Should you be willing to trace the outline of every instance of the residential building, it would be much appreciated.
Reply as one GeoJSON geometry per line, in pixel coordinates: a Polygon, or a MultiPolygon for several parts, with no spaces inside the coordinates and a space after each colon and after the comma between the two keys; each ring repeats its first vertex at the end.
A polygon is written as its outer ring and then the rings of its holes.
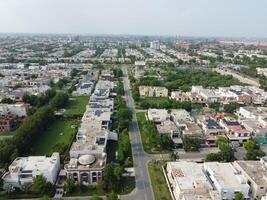
{"type": "Polygon", "coordinates": [[[218,191],[220,195],[220,199],[234,199],[236,193],[241,192],[244,196],[245,199],[249,199],[249,191],[250,187],[247,183],[247,178],[243,175],[237,170],[234,167],[231,163],[208,162],[207,162],[203,164],[203,168],[205,173],[215,189],[218,191]]]}
{"type": "Polygon", "coordinates": [[[168,97],[168,89],[164,87],[160,87],[146,86],[139,86],[139,93],[141,97],[168,97]]]}
{"type": "Polygon", "coordinates": [[[16,115],[8,114],[0,114],[0,132],[8,131],[12,131],[16,129],[18,127],[19,121],[18,117],[16,115]]]}
{"type": "Polygon", "coordinates": [[[151,121],[152,121],[157,124],[161,124],[162,123],[168,119],[169,119],[169,117],[168,110],[164,109],[148,109],[147,114],[148,119],[151,121]]]}
{"type": "Polygon", "coordinates": [[[42,156],[38,156],[20,157],[16,158],[9,167],[7,172],[3,175],[4,187],[7,190],[11,190],[15,188],[18,188],[23,190],[28,188],[29,190],[29,186],[33,183],[34,178],[40,175],[43,175],[49,183],[55,184],[60,168],[60,157],[59,153],[53,153],[51,157],[42,156]]]}
{"type": "Polygon", "coordinates": [[[225,136],[227,132],[216,120],[210,117],[202,116],[203,117],[199,117],[198,121],[197,119],[198,124],[202,127],[203,130],[205,135],[206,143],[211,146],[215,146],[217,141],[218,137],[225,137],[225,136]]]}
{"type": "Polygon", "coordinates": [[[22,103],[18,103],[16,104],[0,104],[0,114],[11,114],[15,115],[19,117],[26,117],[29,109],[29,105],[27,104],[22,103]]]}
{"type": "Polygon", "coordinates": [[[144,74],[144,69],[146,64],[145,61],[135,61],[135,78],[141,78],[144,74]]]}
{"type": "Polygon", "coordinates": [[[267,157],[263,157],[260,161],[235,161],[233,164],[235,168],[239,171],[246,177],[248,181],[248,185],[250,186],[251,196],[252,199],[260,200],[266,193],[267,191],[267,157]]]}
{"type": "Polygon", "coordinates": [[[220,198],[218,192],[214,191],[212,185],[203,171],[203,165],[198,163],[183,161],[176,162],[167,162],[166,173],[167,182],[169,186],[170,191],[174,199],[177,200],[194,199],[217,200],[220,198]]]}

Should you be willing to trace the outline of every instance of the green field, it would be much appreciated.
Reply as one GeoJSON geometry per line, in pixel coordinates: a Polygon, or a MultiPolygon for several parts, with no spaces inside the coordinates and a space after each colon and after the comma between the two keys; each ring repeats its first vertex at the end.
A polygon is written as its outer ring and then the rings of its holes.
{"type": "Polygon", "coordinates": [[[85,111],[87,105],[89,101],[89,97],[87,96],[80,96],[76,97],[71,97],[69,100],[69,102],[65,109],[66,109],[65,113],[63,113],[67,116],[71,116],[69,117],[76,116],[82,116],[85,111]]]}
{"type": "Polygon", "coordinates": [[[59,118],[54,121],[48,128],[48,129],[43,132],[41,137],[36,142],[33,146],[33,152],[37,155],[51,155],[53,152],[53,148],[57,143],[61,143],[68,144],[71,142],[73,137],[77,130],[76,128],[73,128],[70,126],[75,125],[76,127],[79,125],[79,121],[71,120],[65,120],[61,118],[59,118]]]}
{"type": "Polygon", "coordinates": [[[172,199],[166,182],[163,172],[162,166],[165,165],[166,161],[150,161],[148,164],[148,169],[152,186],[155,199],[156,200],[167,200],[172,199]]]}

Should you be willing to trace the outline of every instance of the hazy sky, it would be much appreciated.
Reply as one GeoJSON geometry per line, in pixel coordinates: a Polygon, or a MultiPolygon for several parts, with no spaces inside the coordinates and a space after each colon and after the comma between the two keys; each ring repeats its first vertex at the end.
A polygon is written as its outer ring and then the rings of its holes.
{"type": "Polygon", "coordinates": [[[64,33],[80,33],[103,34],[134,34],[157,35],[209,36],[224,36],[267,37],[267,0],[0,0],[0,32],[64,33]]]}

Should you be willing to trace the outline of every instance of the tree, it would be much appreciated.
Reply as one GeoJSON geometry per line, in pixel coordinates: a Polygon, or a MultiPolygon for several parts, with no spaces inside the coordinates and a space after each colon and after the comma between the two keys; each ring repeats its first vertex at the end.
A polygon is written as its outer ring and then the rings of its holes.
{"type": "Polygon", "coordinates": [[[208,162],[221,161],[221,158],[219,153],[209,153],[208,155],[207,153],[206,160],[204,161],[208,162]]]}
{"type": "Polygon", "coordinates": [[[234,200],[244,200],[244,196],[243,193],[239,192],[235,194],[234,200]]]}
{"type": "Polygon", "coordinates": [[[118,196],[116,192],[112,191],[111,193],[107,195],[107,199],[110,200],[118,200],[118,196]]]}
{"type": "Polygon", "coordinates": [[[224,111],[229,113],[233,113],[234,111],[240,107],[240,105],[236,103],[232,103],[228,104],[225,104],[224,107],[224,111]]]}
{"type": "MultiPolygon", "coordinates": [[[[118,160],[119,160],[121,164],[126,164],[127,159],[130,157],[131,157],[131,147],[130,142],[129,135],[126,129],[124,129],[121,134],[121,136],[118,142],[118,160]]],[[[130,164],[129,162],[128,164],[130,164]]]]}
{"type": "Polygon", "coordinates": [[[265,156],[265,153],[260,149],[251,149],[253,150],[248,150],[245,157],[247,161],[248,160],[257,160],[261,157],[265,156]]]}
{"type": "Polygon", "coordinates": [[[64,185],[64,190],[65,190],[67,194],[71,194],[74,190],[75,186],[75,183],[73,179],[71,178],[67,178],[67,179],[64,185]]]}
{"type": "Polygon", "coordinates": [[[41,200],[53,200],[47,196],[44,196],[39,199],[41,200]]]}
{"type": "Polygon", "coordinates": [[[168,150],[172,150],[172,149],[174,145],[174,143],[171,137],[167,135],[163,135],[161,138],[160,144],[162,149],[168,150]]]}
{"type": "Polygon", "coordinates": [[[249,140],[244,143],[244,146],[247,151],[246,156],[246,160],[257,160],[261,157],[265,156],[265,154],[260,148],[260,147],[259,143],[255,140],[249,140]]]}
{"type": "Polygon", "coordinates": [[[8,98],[3,98],[1,102],[1,103],[6,104],[13,104],[14,102],[12,99],[8,98]]]}
{"type": "Polygon", "coordinates": [[[222,145],[221,143],[219,147],[221,151],[220,153],[219,153],[221,157],[221,161],[228,162],[234,161],[235,157],[234,156],[234,151],[231,146],[230,143],[222,143],[222,145]]]}
{"type": "Polygon", "coordinates": [[[53,108],[61,108],[65,106],[68,102],[69,96],[65,93],[59,92],[61,93],[57,93],[53,98],[50,103],[53,108]]]}
{"type": "Polygon", "coordinates": [[[199,138],[193,138],[186,136],[183,139],[183,144],[185,151],[198,151],[200,147],[201,142],[199,138]]]}
{"type": "Polygon", "coordinates": [[[39,175],[37,176],[33,179],[32,190],[34,192],[40,194],[45,194],[46,188],[46,179],[43,175],[39,175]]]}
{"type": "Polygon", "coordinates": [[[95,194],[89,199],[92,200],[102,200],[104,199],[100,197],[95,194]]]}
{"type": "Polygon", "coordinates": [[[116,183],[116,178],[114,174],[114,169],[112,165],[111,164],[107,164],[104,170],[103,175],[103,179],[104,179],[103,183],[103,187],[106,191],[110,191],[113,190],[116,184],[113,183],[116,183]]]}
{"type": "Polygon", "coordinates": [[[253,140],[249,140],[245,142],[244,145],[245,149],[249,151],[249,150],[258,149],[259,149],[259,143],[258,145],[257,141],[253,140]]]}
{"type": "Polygon", "coordinates": [[[121,179],[122,175],[124,171],[124,168],[121,166],[116,166],[114,169],[114,175],[118,181],[118,183],[121,179]]]}

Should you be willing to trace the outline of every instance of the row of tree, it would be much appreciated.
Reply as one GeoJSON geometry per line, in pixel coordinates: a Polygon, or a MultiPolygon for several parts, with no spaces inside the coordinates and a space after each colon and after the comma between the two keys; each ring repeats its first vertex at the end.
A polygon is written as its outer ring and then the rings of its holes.
{"type": "Polygon", "coordinates": [[[2,167],[6,167],[18,156],[22,156],[27,155],[31,152],[31,148],[34,142],[38,138],[40,138],[43,132],[54,119],[54,110],[63,107],[68,101],[68,95],[61,93],[56,93],[52,99],[51,99],[50,103],[37,109],[33,114],[27,117],[24,120],[21,126],[17,129],[16,133],[13,138],[0,142],[0,164],[2,167]]]}

